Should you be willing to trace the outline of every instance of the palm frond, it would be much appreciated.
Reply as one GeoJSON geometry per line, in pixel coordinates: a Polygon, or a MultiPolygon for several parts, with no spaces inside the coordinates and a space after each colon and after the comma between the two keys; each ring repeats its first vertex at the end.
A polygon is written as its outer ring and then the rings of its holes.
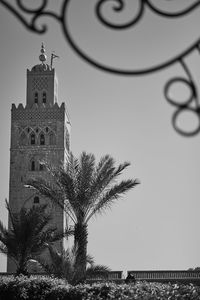
{"type": "Polygon", "coordinates": [[[79,171],[77,175],[78,189],[78,198],[79,202],[84,204],[87,200],[88,198],[88,192],[90,192],[90,189],[91,183],[93,179],[93,175],[95,168],[95,158],[93,154],[88,154],[85,152],[83,152],[80,157],[79,162],[79,171]]]}
{"type": "Polygon", "coordinates": [[[11,233],[9,231],[9,233],[2,237],[1,235],[0,241],[1,247],[0,252],[2,251],[3,254],[6,254],[11,257],[15,257],[17,259],[19,255],[19,244],[18,240],[16,240],[15,236],[11,233]]]}
{"type": "MultiPolygon", "coordinates": [[[[6,227],[5,227],[1,221],[0,222],[0,252],[4,253],[2,254],[7,254],[8,256],[17,258],[18,254],[18,250],[19,246],[16,237],[15,232],[12,227],[9,231],[6,227]]],[[[19,237],[18,231],[17,233],[17,237],[19,237]]]]}
{"type": "Polygon", "coordinates": [[[120,182],[120,183],[115,185],[107,191],[105,193],[102,197],[103,198],[98,199],[98,201],[91,211],[86,220],[87,223],[91,217],[96,214],[104,211],[112,205],[114,201],[131,189],[135,187],[135,186],[139,184],[139,181],[137,180],[128,179],[130,180],[125,180],[120,182]]]}
{"type": "Polygon", "coordinates": [[[70,203],[70,206],[74,209],[71,211],[76,214],[75,212],[77,208],[77,184],[71,176],[64,170],[63,169],[60,173],[60,179],[59,177],[60,182],[63,187],[66,198],[65,197],[66,201],[64,201],[70,203]]]}
{"type": "MultiPolygon", "coordinates": [[[[78,167],[78,160],[74,157],[72,153],[70,153],[69,158],[69,159],[66,165],[61,165],[57,166],[47,165],[47,168],[49,171],[53,181],[60,192],[60,194],[64,200],[65,201],[62,201],[63,208],[66,213],[73,221],[74,222],[76,222],[77,217],[77,213],[74,212],[76,212],[78,207],[77,202],[77,197],[78,185],[77,181],[78,167]]],[[[55,197],[51,199],[56,202],[60,196],[59,197],[55,197]]],[[[48,186],[48,182],[45,182],[44,185],[48,186]]]]}
{"type": "Polygon", "coordinates": [[[40,267],[49,275],[50,275],[54,274],[54,272],[53,268],[51,264],[49,264],[49,262],[45,259],[42,257],[38,256],[34,259],[36,259],[40,267]]]}
{"type": "Polygon", "coordinates": [[[69,228],[67,225],[64,231],[65,238],[66,236],[67,238],[74,235],[74,227],[69,226],[69,228]]]}
{"type": "Polygon", "coordinates": [[[94,265],[94,257],[89,254],[88,253],[86,258],[87,264],[89,264],[90,266],[94,265]]]}
{"type": "Polygon", "coordinates": [[[47,246],[48,245],[60,240],[65,236],[65,233],[57,231],[57,228],[55,227],[49,227],[51,228],[47,228],[43,231],[39,233],[36,238],[32,240],[32,243],[31,252],[35,254],[41,253],[47,246]]]}
{"type": "Polygon", "coordinates": [[[8,230],[3,224],[0,219],[0,241],[4,242],[4,241],[8,234],[8,230]]]}
{"type": "Polygon", "coordinates": [[[26,185],[30,186],[37,190],[39,193],[53,201],[53,203],[54,203],[58,204],[62,209],[63,207],[63,194],[59,187],[51,182],[52,181],[47,181],[42,178],[39,177],[37,178],[27,180],[26,185]]]}
{"type": "Polygon", "coordinates": [[[8,250],[6,246],[6,245],[1,242],[0,243],[0,252],[6,255],[8,254],[8,250]]]}
{"type": "Polygon", "coordinates": [[[52,204],[57,205],[66,212],[69,216],[74,222],[76,221],[76,217],[74,213],[70,203],[66,199],[66,194],[63,186],[60,186],[60,182],[63,175],[61,167],[57,167],[59,168],[54,170],[54,177],[49,181],[45,180],[42,178],[29,179],[26,183],[26,185],[28,185],[32,187],[37,190],[40,194],[50,199],[52,203],[52,204]],[[52,184],[52,180],[58,181],[55,179],[59,177],[60,175],[59,182],[59,186],[56,182],[56,184],[52,184]]]}
{"type": "Polygon", "coordinates": [[[86,271],[86,274],[87,278],[90,278],[101,275],[105,277],[111,270],[109,267],[102,265],[93,265],[89,267],[88,267],[86,271]]]}
{"type": "Polygon", "coordinates": [[[114,177],[115,178],[120,175],[121,175],[122,171],[129,166],[130,166],[130,162],[124,162],[124,163],[119,165],[115,170],[114,175],[113,173],[114,177]]]}
{"type": "Polygon", "coordinates": [[[67,164],[62,166],[59,170],[58,179],[66,194],[66,197],[70,202],[74,200],[72,199],[76,199],[78,188],[77,179],[77,175],[79,171],[79,161],[73,155],[71,151],[69,157],[67,164]]]}
{"type": "Polygon", "coordinates": [[[114,167],[114,160],[108,155],[106,155],[106,156],[102,158],[103,163],[100,162],[101,167],[99,170],[97,167],[96,181],[95,179],[94,189],[92,189],[91,198],[92,201],[94,206],[99,199],[102,195],[106,189],[109,189],[110,185],[114,182],[119,175],[121,175],[122,171],[130,165],[130,163],[126,162],[125,162],[117,167],[118,168],[114,167]]]}
{"type": "Polygon", "coordinates": [[[56,228],[50,227],[49,226],[52,218],[50,214],[46,212],[47,205],[42,205],[38,207],[34,207],[30,209],[21,208],[19,212],[14,214],[8,206],[9,212],[13,217],[12,224],[13,225],[8,231],[0,221],[0,251],[15,260],[18,265],[18,270],[26,272],[26,266],[29,259],[36,253],[40,253],[46,246],[46,242],[53,242],[63,237],[64,233],[59,233],[56,228]]]}
{"type": "Polygon", "coordinates": [[[34,207],[29,210],[27,210],[23,208],[20,210],[19,217],[20,230],[18,236],[18,240],[21,246],[21,248],[27,249],[27,251],[31,251],[31,249],[37,245],[42,243],[43,242],[40,238],[41,233],[46,232],[50,229],[45,229],[52,219],[50,213],[46,213],[46,209],[47,205],[42,205],[38,207],[34,207]]]}
{"type": "Polygon", "coordinates": [[[128,166],[128,163],[121,164],[117,169],[116,169],[114,165],[115,163],[114,159],[108,155],[104,155],[106,156],[102,157],[96,169],[96,171],[94,175],[94,180],[92,184],[90,198],[93,204],[95,203],[95,202],[101,195],[110,185],[114,180],[120,173],[124,169],[128,166]]]}
{"type": "Polygon", "coordinates": [[[7,200],[6,198],[5,203],[6,201],[6,207],[8,211],[9,217],[11,221],[12,230],[13,230],[16,236],[18,236],[19,232],[20,229],[18,228],[19,224],[19,215],[13,213],[11,209],[7,200]]]}
{"type": "Polygon", "coordinates": [[[51,275],[53,274],[57,277],[68,279],[66,280],[71,283],[73,281],[74,275],[74,269],[76,253],[76,249],[74,247],[71,249],[68,248],[67,250],[60,252],[58,252],[56,248],[51,245],[48,246],[50,256],[50,260],[48,261],[43,258],[39,257],[37,259],[40,264],[47,273],[51,275]]]}
{"type": "Polygon", "coordinates": [[[90,193],[88,196],[88,204],[87,206],[86,217],[89,212],[91,208],[95,203],[105,189],[109,185],[112,180],[114,171],[115,171],[114,164],[115,163],[113,158],[108,155],[104,155],[100,160],[93,174],[93,176],[90,189],[90,193]]]}

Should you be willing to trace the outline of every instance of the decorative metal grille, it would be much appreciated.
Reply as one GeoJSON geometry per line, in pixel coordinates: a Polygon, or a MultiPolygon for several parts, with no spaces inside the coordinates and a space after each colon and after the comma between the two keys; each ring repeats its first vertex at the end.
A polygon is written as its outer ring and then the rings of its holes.
{"type": "MultiPolygon", "coordinates": [[[[172,124],[175,130],[182,135],[187,136],[193,136],[200,132],[200,101],[196,85],[185,60],[186,57],[192,53],[195,49],[200,51],[200,39],[198,39],[191,45],[181,53],[174,57],[159,64],[154,66],[136,70],[127,70],[127,69],[111,67],[96,60],[91,57],[77,45],[69,29],[68,23],[69,5],[72,1],[68,0],[63,0],[59,14],[58,13],[48,10],[48,0],[41,0],[40,5],[33,9],[27,7],[22,0],[16,0],[17,9],[11,4],[4,0],[0,0],[0,3],[18,18],[21,23],[29,30],[38,34],[44,34],[47,30],[47,25],[38,26],[37,22],[39,18],[46,16],[54,18],[61,26],[65,39],[75,52],[84,60],[91,65],[103,71],[118,75],[131,76],[150,74],[154,72],[158,71],[178,63],[183,69],[185,73],[185,77],[174,77],[165,84],[164,93],[167,102],[174,106],[175,110],[172,117],[172,124]],[[170,90],[175,83],[182,83],[190,90],[190,96],[182,104],[170,97],[170,90]],[[178,122],[181,115],[186,112],[192,113],[197,119],[198,123],[195,129],[186,131],[185,129],[179,127],[178,122]],[[30,19],[28,21],[24,16],[24,14],[30,15],[30,19]]],[[[96,0],[94,13],[101,24],[109,29],[122,31],[139,24],[148,9],[149,10],[162,18],[167,18],[171,19],[180,18],[191,13],[200,6],[200,0],[194,1],[188,1],[188,5],[179,11],[173,12],[161,10],[159,6],[159,1],[147,0],[138,0],[138,11],[133,13],[134,17],[129,21],[122,24],[115,24],[112,20],[108,20],[103,13],[105,6],[109,4],[114,13],[122,13],[125,9],[128,1],[122,0],[96,0]]],[[[162,0],[168,2],[172,0],[162,0]]]]}

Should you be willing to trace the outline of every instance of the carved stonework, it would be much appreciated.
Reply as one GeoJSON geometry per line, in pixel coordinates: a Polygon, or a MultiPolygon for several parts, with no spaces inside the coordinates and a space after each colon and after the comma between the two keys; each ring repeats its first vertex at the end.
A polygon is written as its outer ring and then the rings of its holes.
{"type": "Polygon", "coordinates": [[[42,91],[40,90],[46,89],[47,91],[48,87],[48,78],[46,77],[42,77],[42,76],[40,77],[34,77],[32,80],[32,89],[33,91],[36,90],[42,91]]]}

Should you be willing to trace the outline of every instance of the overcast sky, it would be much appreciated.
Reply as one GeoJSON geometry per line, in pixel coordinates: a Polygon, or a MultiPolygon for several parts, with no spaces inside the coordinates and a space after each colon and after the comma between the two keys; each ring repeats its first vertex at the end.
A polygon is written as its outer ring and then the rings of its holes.
{"type": "MultiPolygon", "coordinates": [[[[177,64],[159,72],[143,76],[122,76],[105,73],[89,65],[76,55],[63,36],[60,24],[51,18],[41,18],[39,24],[46,23],[49,31],[43,35],[34,34],[27,30],[10,12],[0,5],[0,84],[1,98],[0,121],[0,179],[1,183],[0,194],[0,219],[7,225],[7,215],[4,199],[9,197],[9,159],[10,137],[10,114],[11,104],[26,103],[26,70],[39,62],[41,43],[44,42],[48,59],[53,51],[61,57],[53,62],[59,82],[59,103],[66,102],[72,123],[71,140],[71,150],[78,156],[83,150],[94,153],[97,159],[107,153],[113,156],[117,162],[130,161],[131,165],[121,178],[138,178],[142,183],[115,204],[107,213],[90,221],[88,251],[95,259],[96,263],[108,265],[113,270],[182,269],[200,266],[200,215],[200,182],[200,134],[191,138],[181,137],[172,127],[171,118],[175,109],[164,99],[163,90],[167,81],[176,76],[185,76],[184,70],[177,64]]],[[[93,12],[97,0],[73,0],[69,6],[67,18],[71,33],[77,44],[91,57],[106,64],[119,68],[138,69],[156,65],[178,54],[199,38],[200,16],[200,7],[187,16],[177,19],[169,19],[158,17],[147,9],[141,22],[128,30],[116,31],[107,28],[100,23],[93,12]]],[[[121,23],[134,17],[139,1],[125,1],[130,5],[124,15],[113,15],[110,5],[105,6],[104,14],[111,20],[121,23]]],[[[185,60],[198,84],[200,75],[200,58],[197,51],[193,51],[185,60]]],[[[187,7],[188,1],[164,1],[159,1],[160,8],[171,11],[187,7]]],[[[189,93],[183,85],[173,90],[174,95],[182,99],[189,93]]],[[[195,119],[187,119],[183,125],[189,128],[196,125],[195,119]]],[[[5,271],[5,258],[0,255],[0,271],[5,271]]],[[[62,1],[58,0],[56,4],[57,9],[62,1]]],[[[55,1],[50,1],[54,9],[55,1]]]]}

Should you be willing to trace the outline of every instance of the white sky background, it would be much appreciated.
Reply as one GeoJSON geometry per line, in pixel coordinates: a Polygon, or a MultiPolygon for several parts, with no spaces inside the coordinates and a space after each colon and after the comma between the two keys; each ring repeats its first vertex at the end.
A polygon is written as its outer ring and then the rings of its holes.
{"type": "MultiPolygon", "coordinates": [[[[94,153],[97,159],[107,153],[112,155],[118,163],[128,160],[132,164],[121,178],[140,178],[141,184],[131,191],[105,214],[94,219],[89,224],[89,235],[88,252],[94,256],[96,263],[108,265],[112,270],[173,269],[186,269],[190,267],[200,266],[200,220],[199,216],[200,204],[199,166],[200,134],[192,138],[186,138],[177,134],[172,127],[171,120],[174,108],[167,103],[163,94],[164,86],[168,79],[178,76],[185,76],[180,66],[176,65],[156,73],[138,77],[126,77],[113,75],[97,70],[79,58],[72,50],[63,36],[60,25],[51,18],[41,18],[40,23],[45,22],[48,26],[48,32],[43,35],[34,34],[26,30],[14,16],[0,5],[0,85],[1,97],[0,120],[0,183],[0,219],[7,225],[7,215],[4,199],[9,196],[10,109],[12,104],[26,103],[26,70],[39,62],[38,58],[42,41],[44,42],[48,58],[53,50],[61,59],[53,61],[59,81],[59,103],[66,101],[72,122],[71,149],[78,156],[83,150],[94,153]]],[[[199,37],[200,17],[200,7],[190,15],[175,20],[158,17],[147,11],[142,21],[136,26],[126,31],[112,31],[101,25],[93,13],[96,0],[72,1],[69,7],[68,20],[73,37],[82,49],[93,57],[105,63],[133,69],[150,65],[168,59],[184,49],[199,37]]],[[[200,73],[200,55],[195,51],[186,60],[198,85],[200,73]]],[[[160,8],[172,10],[187,7],[188,1],[164,1],[159,1],[160,8]]],[[[123,15],[122,21],[132,17],[139,1],[126,1],[130,6],[127,14],[123,15]]],[[[0,271],[5,271],[5,258],[0,255],[0,271]]],[[[181,98],[185,88],[176,91],[181,98]]],[[[57,8],[62,1],[56,1],[57,8]]],[[[54,7],[55,1],[50,1],[54,7]]],[[[189,119],[188,126],[192,124],[189,119]]]]}

